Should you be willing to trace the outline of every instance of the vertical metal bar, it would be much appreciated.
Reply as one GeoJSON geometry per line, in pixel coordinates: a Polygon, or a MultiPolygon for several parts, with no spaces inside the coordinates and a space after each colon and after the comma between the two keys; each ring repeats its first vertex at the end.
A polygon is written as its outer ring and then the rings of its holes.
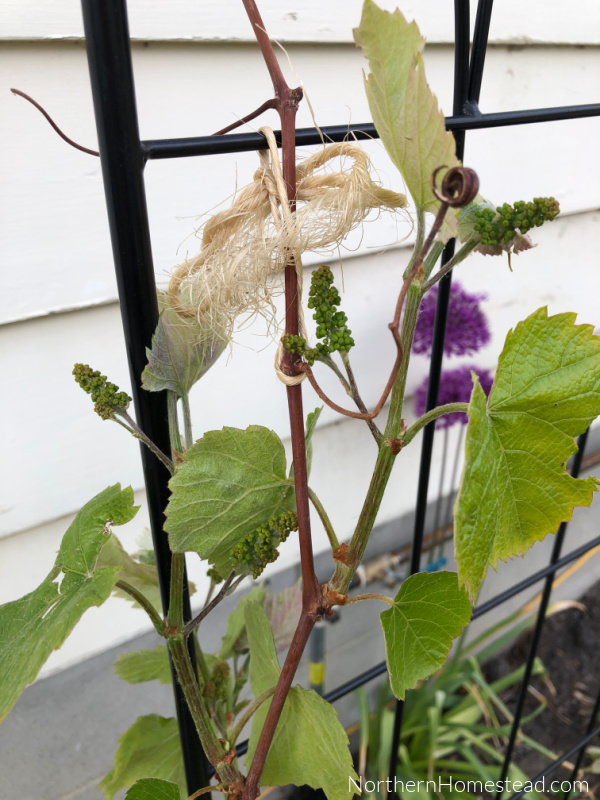
{"type": "MultiPolygon", "coordinates": [[[[499,781],[501,787],[508,775],[515,743],[518,732],[534,664],[538,648],[555,577],[552,573],[546,578],[537,616],[528,657],[517,703],[510,735],[499,781]]],[[[554,564],[559,560],[568,523],[564,522],[559,527],[554,543],[550,560],[550,564],[554,564]]],[[[574,456],[570,474],[574,477],[578,476],[583,458],[588,434],[587,430],[578,440],[579,451],[574,456]]],[[[504,790],[500,788],[496,795],[497,800],[501,800],[504,790]]]]}
{"type": "MultiPolygon", "coordinates": [[[[82,0],[86,44],[108,215],[135,410],[138,424],[163,451],[170,453],[166,393],[148,393],[141,389],[140,376],[146,362],[145,348],[150,345],[158,317],[158,310],[143,176],[144,160],[140,144],[126,6],[125,0],[82,0]]],[[[168,501],[168,471],[143,445],[141,453],[162,604],[166,614],[168,606],[171,565],[171,555],[163,529],[164,519],[163,511],[168,501]]],[[[189,791],[192,793],[208,784],[206,760],[179,684],[174,680],[175,698],[189,791]]],[[[189,595],[186,588],[185,613],[191,618],[189,595]]]]}
{"type": "MultiPolygon", "coordinates": [[[[469,77],[470,0],[455,0],[454,6],[455,12],[454,85],[453,112],[456,116],[461,113],[465,101],[469,77]]],[[[410,569],[410,575],[420,570],[421,553],[424,534],[433,447],[435,424],[429,424],[424,428],[421,455],[410,569]]],[[[440,383],[448,308],[451,284],[451,272],[440,281],[435,316],[426,409],[430,410],[437,405],[440,383]]],[[[390,762],[389,776],[395,776],[398,763],[404,703],[398,699],[396,705],[390,762]]],[[[464,153],[464,130],[455,134],[457,157],[462,160],[464,153]]],[[[454,253],[455,241],[451,239],[445,247],[442,257],[442,264],[448,263],[454,253]]]]}
{"type": "MultiPolygon", "coordinates": [[[[589,737],[595,727],[597,718],[600,711],[600,690],[599,690],[594,707],[592,711],[585,735],[585,738],[589,737]]],[[[572,787],[577,777],[578,773],[581,767],[585,753],[587,748],[587,744],[583,744],[580,748],[573,769],[569,782],[572,787]]],[[[567,800],[572,794],[573,790],[569,789],[564,794],[564,800],[567,800]]]]}
{"type": "Polygon", "coordinates": [[[492,12],[493,0],[479,0],[476,17],[470,66],[467,102],[477,105],[479,101],[485,60],[492,12]]]}

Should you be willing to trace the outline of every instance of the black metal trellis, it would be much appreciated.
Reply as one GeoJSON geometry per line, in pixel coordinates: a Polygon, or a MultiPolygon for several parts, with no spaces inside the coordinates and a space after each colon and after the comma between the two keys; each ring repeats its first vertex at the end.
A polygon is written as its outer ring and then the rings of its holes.
{"type": "MultiPolygon", "coordinates": [[[[149,345],[157,322],[158,312],[143,173],[146,160],[221,154],[266,149],[264,136],[253,133],[142,141],[139,135],[126,4],[126,0],[82,0],[86,43],[112,244],[137,423],[164,451],[170,451],[166,401],[161,393],[142,392],[139,377],[145,365],[145,348],[149,345]]],[[[600,116],[600,103],[500,113],[481,114],[478,108],[493,0],[478,0],[473,43],[470,47],[470,0],[455,0],[455,55],[453,116],[446,118],[446,127],[455,134],[458,155],[462,160],[467,130],[600,116]]],[[[567,526],[564,522],[557,533],[549,565],[476,608],[472,618],[478,617],[543,579],[544,588],[502,772],[503,780],[508,774],[528,685],[556,572],[600,543],[600,536],[560,558],[567,526]]],[[[166,610],[168,602],[171,555],[163,532],[163,510],[168,502],[167,470],[142,446],[142,459],[163,605],[166,610]]],[[[212,770],[207,762],[179,686],[174,679],[175,697],[189,794],[206,785],[212,770]]],[[[435,426],[430,424],[424,430],[410,573],[419,571],[435,426]]],[[[427,404],[428,410],[437,404],[451,279],[450,273],[440,284],[435,322],[427,404]]],[[[563,761],[576,756],[572,780],[582,764],[586,746],[600,731],[596,724],[600,706],[600,692],[584,737],[533,780],[550,775],[563,761]]],[[[326,126],[320,130],[330,141],[342,141],[350,135],[357,140],[378,137],[373,124],[326,126]]],[[[385,672],[385,661],[360,674],[325,696],[331,703],[385,672]]],[[[402,721],[402,704],[398,702],[394,727],[390,776],[395,776],[402,721]]],[[[321,144],[321,134],[313,128],[297,130],[296,141],[301,146],[321,144]]],[[[583,458],[586,434],[579,439],[579,451],[573,460],[572,475],[577,475],[583,458]]],[[[442,257],[445,262],[451,257],[455,243],[449,242],[442,257]]],[[[189,596],[185,599],[188,620],[190,615],[189,596]]],[[[240,755],[246,751],[246,742],[237,748],[240,755]]]]}

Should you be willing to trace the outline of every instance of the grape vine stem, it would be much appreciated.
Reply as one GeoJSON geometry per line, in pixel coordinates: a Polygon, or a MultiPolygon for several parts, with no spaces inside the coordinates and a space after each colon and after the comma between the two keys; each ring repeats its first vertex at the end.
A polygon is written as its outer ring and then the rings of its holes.
{"type": "MultiPolygon", "coordinates": [[[[254,800],[260,794],[259,782],[281,713],[299,662],[316,619],[321,615],[321,591],[315,572],[311,536],[306,454],[304,432],[304,419],[301,384],[286,386],[294,467],[294,475],[302,576],[302,613],[272,699],[246,780],[243,792],[243,800],[254,800]]],[[[282,169],[290,210],[294,213],[296,205],[296,169],[295,124],[297,108],[303,95],[302,88],[291,89],[286,82],[258,9],[254,0],[242,0],[273,84],[274,104],[265,103],[261,108],[274,107],[279,114],[282,134],[282,169]]],[[[289,254],[285,269],[285,334],[299,335],[298,283],[293,255],[289,254]]],[[[300,374],[302,370],[301,360],[297,356],[284,352],[281,369],[291,376],[300,374]]]]}

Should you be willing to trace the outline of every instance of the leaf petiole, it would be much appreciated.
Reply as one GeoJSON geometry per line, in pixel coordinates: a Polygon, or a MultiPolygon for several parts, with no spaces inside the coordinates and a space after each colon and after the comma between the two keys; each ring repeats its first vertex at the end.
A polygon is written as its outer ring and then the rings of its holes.
{"type": "Polygon", "coordinates": [[[381,594],[375,593],[368,593],[356,596],[346,601],[345,605],[347,605],[361,601],[368,600],[378,600],[383,602],[387,604],[392,607],[394,607],[395,603],[393,599],[381,594]]]}
{"type": "Polygon", "coordinates": [[[115,583],[115,587],[126,593],[134,599],[147,614],[159,635],[164,635],[165,628],[165,624],[152,604],[144,594],[127,582],[123,580],[119,580],[115,583]]]}
{"type": "Polygon", "coordinates": [[[336,550],[339,546],[339,542],[336,535],[330,520],[323,506],[317,496],[312,489],[308,486],[308,496],[318,514],[327,534],[332,551],[336,550]]]}
{"type": "Polygon", "coordinates": [[[453,413],[462,412],[467,413],[469,408],[469,403],[461,402],[455,402],[436,407],[422,416],[400,437],[404,446],[410,442],[420,430],[428,424],[441,416],[453,413]]]}
{"type": "Polygon", "coordinates": [[[274,686],[264,692],[250,704],[237,722],[235,727],[231,733],[230,740],[234,746],[242,731],[245,726],[253,716],[261,705],[275,693],[275,686],[274,686]]]}

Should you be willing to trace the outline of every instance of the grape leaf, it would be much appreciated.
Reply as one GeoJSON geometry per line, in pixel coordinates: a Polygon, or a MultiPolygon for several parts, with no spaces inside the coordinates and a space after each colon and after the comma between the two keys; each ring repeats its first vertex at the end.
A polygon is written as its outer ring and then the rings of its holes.
{"type": "Polygon", "coordinates": [[[508,334],[488,401],[475,376],[466,439],[466,459],[455,509],[455,548],[460,583],[465,585],[472,599],[476,597],[490,563],[495,569],[498,561],[523,554],[535,543],[556,530],[560,522],[571,519],[574,506],[590,506],[597,482],[595,478],[574,479],[565,471],[565,463],[577,449],[575,437],[582,433],[600,412],[600,338],[595,336],[591,325],[575,325],[576,314],[566,313],[548,317],[547,308],[541,308],[519,324],[508,334]]]}
{"type": "Polygon", "coordinates": [[[277,652],[281,651],[288,647],[291,642],[299,620],[302,606],[302,599],[301,578],[297,583],[281,591],[266,597],[264,605],[265,612],[270,622],[277,652]]]}
{"type": "Polygon", "coordinates": [[[464,590],[459,589],[456,573],[443,571],[434,573],[419,572],[403,582],[394,600],[394,606],[380,614],[385,639],[387,663],[391,687],[397,698],[404,699],[406,690],[416,687],[418,681],[427,677],[444,664],[453,640],[470,620],[471,606],[464,590]]]}
{"type": "Polygon", "coordinates": [[[177,469],[169,484],[172,493],[166,512],[170,546],[174,552],[194,551],[214,565],[222,576],[228,575],[236,565],[230,555],[230,549],[280,511],[296,507],[290,479],[286,477],[286,460],[283,445],[275,432],[261,426],[251,426],[244,430],[226,427],[219,431],[208,432],[183,454],[184,461],[177,469]]]}
{"type": "Polygon", "coordinates": [[[130,487],[124,490],[118,484],[106,489],[86,504],[79,512],[64,536],[53,568],[38,588],[23,597],[0,607],[0,721],[7,715],[23,690],[34,679],[52,651],[59,648],[88,608],[101,605],[109,596],[120,571],[116,568],[98,566],[98,556],[110,533],[110,526],[123,524],[131,519],[138,510],[133,504],[133,493],[130,487]]]}
{"type": "MultiPolygon", "coordinates": [[[[118,538],[113,535],[102,550],[99,559],[99,566],[119,567],[119,579],[123,580],[132,585],[145,595],[152,604],[160,613],[162,608],[156,566],[139,562],[126,552],[118,538]]],[[[135,605],[137,604],[130,595],[116,588],[114,593],[135,605]]]]}
{"type": "Polygon", "coordinates": [[[250,659],[249,678],[252,691],[257,697],[275,685],[279,677],[280,670],[271,627],[263,607],[254,599],[246,604],[244,614],[250,650],[250,659]]]}
{"type": "MultiPolygon", "coordinates": [[[[315,409],[307,415],[305,431],[305,445],[306,451],[307,477],[310,477],[312,462],[313,451],[312,438],[315,431],[317,423],[323,409],[323,405],[315,409]]],[[[289,476],[292,480],[294,476],[294,466],[292,461],[289,472],[289,476]]]]}
{"type": "Polygon", "coordinates": [[[125,800],[181,800],[182,795],[177,785],[170,782],[154,778],[145,778],[136,782],[129,790],[126,795],[125,800]]]}
{"type": "MultiPolygon", "coordinates": [[[[298,786],[306,784],[314,788],[323,788],[329,800],[345,800],[348,796],[348,777],[358,780],[354,771],[346,734],[333,707],[315,693],[297,686],[291,688],[285,703],[262,774],[262,784],[272,786],[292,783],[298,786]]],[[[275,684],[280,672],[270,625],[263,609],[256,601],[246,605],[246,623],[250,645],[250,682],[253,693],[258,696],[275,684]]],[[[246,760],[247,767],[251,763],[271,700],[261,705],[254,715],[246,760]]]]}
{"type": "Polygon", "coordinates": [[[187,797],[184,768],[177,721],[173,718],[165,718],[154,714],[139,717],[133,725],[120,737],[113,768],[105,777],[98,786],[104,793],[107,800],[111,800],[120,789],[130,787],[141,778],[159,778],[176,784],[187,797]]]}
{"type": "MultiPolygon", "coordinates": [[[[449,168],[460,164],[455,154],[455,142],[452,134],[446,131],[444,117],[427,83],[421,55],[425,43],[415,22],[408,23],[398,9],[392,13],[382,10],[371,0],[365,0],[360,26],[354,30],[355,41],[362,49],[369,63],[370,73],[365,79],[366,92],[374,124],[391,159],[400,171],[418,209],[435,213],[440,206],[431,189],[431,177],[435,169],[443,165],[449,168]]],[[[445,239],[451,235],[450,227],[446,226],[445,239]]]]}
{"type": "Polygon", "coordinates": [[[142,650],[120,654],[114,664],[114,671],[120,678],[131,684],[158,680],[163,684],[171,684],[172,680],[167,645],[159,645],[153,650],[142,650]]]}
{"type": "Polygon", "coordinates": [[[249,593],[244,596],[239,600],[237,605],[230,614],[227,621],[226,633],[222,638],[221,648],[219,654],[219,660],[224,661],[231,657],[236,653],[248,652],[248,643],[246,633],[245,610],[247,602],[257,602],[262,604],[266,597],[266,592],[261,585],[255,585],[249,593]]]}
{"type": "MultiPolygon", "coordinates": [[[[162,610],[162,606],[156,565],[152,560],[155,551],[138,551],[137,558],[126,551],[118,538],[113,534],[107,542],[99,557],[98,566],[112,566],[120,568],[119,579],[125,581],[143,593],[160,614],[162,610]]],[[[114,594],[139,607],[135,600],[127,593],[115,587],[114,594]]],[[[196,586],[192,581],[188,581],[190,596],[196,592],[196,586]]]]}
{"type": "Polygon", "coordinates": [[[142,387],[149,391],[171,390],[181,397],[187,395],[192,386],[209,370],[227,346],[228,340],[224,330],[216,325],[212,319],[210,324],[201,325],[196,318],[183,318],[173,309],[166,304],[163,293],[159,293],[160,316],[152,341],[152,347],[146,350],[148,362],[142,374],[142,387]]]}

